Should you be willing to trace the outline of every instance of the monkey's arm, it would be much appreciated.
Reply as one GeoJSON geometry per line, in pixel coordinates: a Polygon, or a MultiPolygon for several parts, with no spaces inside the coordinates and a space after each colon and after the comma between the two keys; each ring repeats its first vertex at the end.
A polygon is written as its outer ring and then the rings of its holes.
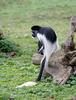
{"type": "Polygon", "coordinates": [[[44,47],[42,46],[38,51],[38,53],[42,54],[43,56],[44,52],[44,47]]]}
{"type": "Polygon", "coordinates": [[[38,41],[38,53],[42,54],[43,56],[44,52],[44,46],[42,42],[40,41],[38,41]]]}

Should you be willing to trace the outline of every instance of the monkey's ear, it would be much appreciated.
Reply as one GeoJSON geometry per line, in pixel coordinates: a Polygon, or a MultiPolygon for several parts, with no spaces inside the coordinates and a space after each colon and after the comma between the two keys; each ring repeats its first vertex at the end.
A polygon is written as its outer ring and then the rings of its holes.
{"type": "Polygon", "coordinates": [[[37,25],[34,26],[33,27],[32,25],[31,30],[35,30],[39,31],[39,30],[41,27],[37,25]]]}

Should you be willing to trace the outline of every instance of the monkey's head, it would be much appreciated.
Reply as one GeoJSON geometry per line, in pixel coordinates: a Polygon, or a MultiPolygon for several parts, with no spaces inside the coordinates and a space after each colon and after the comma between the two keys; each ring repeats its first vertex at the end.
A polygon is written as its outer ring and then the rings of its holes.
{"type": "Polygon", "coordinates": [[[41,27],[36,25],[31,27],[32,32],[32,36],[33,38],[37,37],[37,33],[38,33],[41,27]]]}

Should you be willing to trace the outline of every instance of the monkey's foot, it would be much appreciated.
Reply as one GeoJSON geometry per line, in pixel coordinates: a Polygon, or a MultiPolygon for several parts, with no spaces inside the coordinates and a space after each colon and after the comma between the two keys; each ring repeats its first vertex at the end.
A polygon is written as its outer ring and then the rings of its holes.
{"type": "Polygon", "coordinates": [[[32,86],[38,84],[35,82],[28,81],[30,82],[27,82],[23,84],[16,87],[17,88],[21,88],[25,86],[32,86]]]}

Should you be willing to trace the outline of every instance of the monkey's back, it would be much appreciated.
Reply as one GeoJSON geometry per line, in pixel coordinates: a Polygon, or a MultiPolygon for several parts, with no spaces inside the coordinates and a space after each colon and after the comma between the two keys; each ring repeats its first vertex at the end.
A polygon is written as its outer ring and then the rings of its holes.
{"type": "Polygon", "coordinates": [[[46,27],[41,27],[39,31],[40,34],[45,35],[48,40],[53,43],[57,40],[57,37],[55,32],[52,28],[46,27]]]}

